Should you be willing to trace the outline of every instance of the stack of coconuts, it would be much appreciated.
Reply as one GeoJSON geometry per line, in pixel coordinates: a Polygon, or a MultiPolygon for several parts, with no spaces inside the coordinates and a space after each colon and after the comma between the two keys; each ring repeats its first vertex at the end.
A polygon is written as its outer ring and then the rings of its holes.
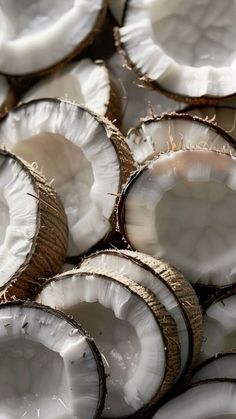
{"type": "Polygon", "coordinates": [[[236,59],[235,38],[236,0],[172,0],[72,0],[68,1],[0,0],[0,350],[0,417],[6,419],[91,419],[95,418],[192,419],[233,419],[236,415],[236,102],[236,59]]]}

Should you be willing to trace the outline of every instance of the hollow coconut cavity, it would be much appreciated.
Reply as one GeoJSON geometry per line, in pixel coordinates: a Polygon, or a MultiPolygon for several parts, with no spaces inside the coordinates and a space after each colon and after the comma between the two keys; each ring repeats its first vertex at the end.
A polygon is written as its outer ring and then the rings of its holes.
{"type": "Polygon", "coordinates": [[[236,292],[233,295],[221,298],[219,301],[216,301],[211,304],[206,311],[203,318],[203,341],[202,343],[200,360],[204,360],[213,356],[218,353],[231,351],[232,349],[236,350],[236,326],[235,328],[236,320],[236,292]]]}
{"type": "Polygon", "coordinates": [[[236,140],[236,109],[232,107],[228,106],[202,106],[198,107],[194,107],[188,108],[183,110],[183,112],[193,116],[199,117],[203,119],[206,119],[216,124],[222,128],[231,136],[236,140]]]}
{"type": "Polygon", "coordinates": [[[51,279],[40,291],[37,297],[37,301],[57,308],[77,319],[89,332],[96,342],[103,358],[107,380],[107,395],[103,417],[136,417],[138,411],[142,411],[163,396],[170,387],[178,374],[180,366],[178,338],[174,322],[162,305],[157,302],[152,294],[136,283],[114,273],[109,275],[73,270],[51,279]]]}
{"type": "Polygon", "coordinates": [[[115,229],[115,209],[120,189],[133,168],[132,157],[119,131],[107,120],[102,119],[88,110],[66,101],[49,99],[33,101],[19,107],[7,115],[0,123],[0,143],[30,163],[34,161],[46,177],[55,187],[63,203],[68,220],[69,228],[69,237],[68,256],[73,256],[84,253],[99,242],[106,239],[115,229]]]}
{"type": "Polygon", "coordinates": [[[16,76],[22,76],[42,72],[75,55],[82,51],[92,40],[95,34],[100,27],[106,10],[106,5],[104,0],[68,0],[66,3],[62,0],[54,0],[50,2],[43,0],[36,2],[32,0],[19,0],[16,5],[14,1],[7,2],[0,0],[0,15],[2,24],[0,31],[0,47],[1,51],[0,64],[0,73],[16,76]]]}
{"type": "Polygon", "coordinates": [[[56,98],[67,99],[86,106],[101,115],[106,115],[109,111],[110,102],[114,99],[111,94],[111,88],[108,70],[103,62],[94,62],[88,58],[85,58],[78,62],[70,64],[63,69],[41,80],[32,87],[21,99],[23,101],[29,101],[34,99],[47,98],[56,98]]]}
{"type": "Polygon", "coordinates": [[[187,101],[207,101],[214,100],[235,94],[236,88],[235,64],[236,60],[234,40],[236,33],[235,25],[236,9],[236,1],[207,0],[203,2],[202,0],[191,0],[187,2],[180,0],[166,4],[166,0],[128,0],[123,24],[118,33],[121,46],[124,50],[130,65],[134,67],[138,73],[155,87],[187,101]]]}
{"type": "MultiPolygon", "coordinates": [[[[207,149],[227,152],[231,154],[235,154],[236,142],[233,138],[221,129],[214,125],[215,121],[204,120],[197,118],[203,115],[196,115],[197,117],[172,113],[167,113],[162,115],[144,119],[137,127],[130,130],[127,135],[126,141],[132,153],[134,160],[141,164],[159,154],[184,148],[207,149]]],[[[225,130],[228,119],[226,119],[222,128],[225,130]]],[[[222,116],[226,117],[225,112],[222,116]]],[[[232,128],[232,120],[230,125],[232,128]]]]}
{"type": "Polygon", "coordinates": [[[16,298],[32,298],[43,277],[50,277],[60,271],[66,255],[68,232],[66,217],[63,208],[57,195],[53,188],[47,184],[44,178],[31,166],[25,164],[13,155],[0,149],[0,211],[1,215],[0,236],[0,258],[1,262],[0,275],[0,299],[16,298]]]}
{"type": "Polygon", "coordinates": [[[202,337],[202,316],[198,300],[194,291],[188,282],[179,271],[172,267],[147,255],[141,253],[124,250],[108,250],[95,253],[84,259],[79,269],[88,269],[94,272],[101,269],[108,274],[112,272],[116,272],[134,281],[152,291],[157,299],[165,308],[175,321],[180,344],[181,356],[181,375],[191,368],[199,355],[200,348],[202,337]]]}
{"type": "Polygon", "coordinates": [[[236,353],[220,353],[222,354],[217,354],[212,358],[208,359],[204,364],[199,366],[199,367],[195,372],[191,379],[190,383],[194,383],[211,379],[235,379],[236,375],[236,353]]]}
{"type": "Polygon", "coordinates": [[[69,418],[91,419],[99,417],[104,404],[105,390],[105,377],[101,357],[92,339],[88,337],[85,331],[76,322],[48,307],[30,303],[12,302],[0,306],[0,364],[1,372],[0,395],[0,409],[2,418],[11,419],[26,418],[71,419],[69,418]]]}
{"type": "Polygon", "coordinates": [[[236,158],[229,155],[206,150],[182,150],[164,154],[159,157],[134,174],[125,187],[119,204],[119,222],[120,228],[132,248],[159,258],[162,258],[180,269],[193,284],[210,285],[225,287],[235,282],[236,221],[234,215],[236,208],[236,158]]]}
{"type": "Polygon", "coordinates": [[[211,380],[208,382],[204,382],[193,385],[180,395],[168,402],[156,412],[152,419],[168,419],[173,417],[177,419],[234,419],[236,415],[236,380],[211,380]]]}

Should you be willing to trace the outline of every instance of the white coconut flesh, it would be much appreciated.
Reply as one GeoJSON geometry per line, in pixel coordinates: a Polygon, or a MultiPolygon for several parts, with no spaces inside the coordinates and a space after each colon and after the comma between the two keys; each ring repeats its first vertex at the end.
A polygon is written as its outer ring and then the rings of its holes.
{"type": "Polygon", "coordinates": [[[191,383],[195,383],[204,380],[221,378],[235,379],[236,375],[236,353],[232,354],[221,354],[217,357],[205,364],[196,371],[191,379],[191,383]]]}
{"type": "Polygon", "coordinates": [[[223,382],[215,381],[197,384],[190,388],[186,391],[165,404],[163,407],[161,407],[153,417],[153,419],[168,419],[172,418],[179,419],[234,419],[236,416],[236,382],[227,380],[223,382]]]}
{"type": "Polygon", "coordinates": [[[22,75],[41,71],[50,67],[61,61],[71,54],[91,35],[99,15],[103,6],[103,0],[69,0],[65,2],[62,0],[54,0],[49,2],[42,0],[36,2],[32,0],[21,0],[16,3],[12,0],[7,2],[0,0],[0,15],[1,19],[0,40],[1,57],[0,58],[0,72],[15,75],[22,75]]]}
{"type": "Polygon", "coordinates": [[[4,153],[0,153],[0,212],[1,216],[0,231],[0,258],[1,262],[0,289],[5,285],[24,263],[30,252],[32,247],[32,242],[37,232],[38,226],[38,201],[34,198],[37,193],[35,190],[35,184],[29,173],[19,161],[4,153]]]}
{"type": "Polygon", "coordinates": [[[110,219],[120,186],[120,164],[117,152],[109,138],[111,134],[94,116],[84,109],[78,107],[72,103],[52,100],[40,100],[28,103],[9,114],[0,124],[0,144],[29,162],[36,162],[38,167],[43,173],[48,181],[52,181],[64,205],[69,225],[69,240],[68,255],[73,256],[83,253],[107,235],[112,229],[110,219]]]}
{"type": "Polygon", "coordinates": [[[113,17],[114,17],[118,24],[121,24],[124,12],[126,0],[108,0],[109,9],[113,17]]]}
{"type": "Polygon", "coordinates": [[[99,408],[102,395],[102,389],[100,389],[100,376],[103,369],[98,370],[98,363],[93,348],[93,343],[89,342],[84,331],[73,323],[53,312],[44,308],[37,308],[19,305],[8,305],[0,307],[0,368],[1,372],[0,395],[0,404],[1,418],[8,419],[29,418],[68,419],[72,418],[87,419],[97,417],[97,412],[99,408]]]}
{"type": "Polygon", "coordinates": [[[111,73],[112,79],[120,93],[122,104],[123,113],[121,126],[122,132],[126,134],[131,128],[136,126],[139,124],[140,118],[144,118],[147,114],[151,116],[154,113],[160,115],[164,112],[169,112],[179,110],[183,107],[183,104],[170,99],[156,91],[144,87],[134,72],[135,71],[129,71],[125,66],[120,54],[116,53],[106,62],[111,73]]]}
{"type": "Polygon", "coordinates": [[[201,350],[201,360],[209,358],[217,353],[224,352],[228,352],[236,348],[236,294],[213,303],[209,306],[203,318],[203,340],[201,350]]]}
{"type": "Polygon", "coordinates": [[[236,222],[234,214],[236,210],[236,158],[226,154],[200,150],[183,150],[167,153],[162,155],[147,166],[130,182],[125,191],[120,206],[120,226],[132,247],[137,250],[165,260],[180,269],[191,282],[205,285],[226,286],[235,283],[236,222]]]}
{"type": "Polygon", "coordinates": [[[161,385],[165,374],[166,362],[165,345],[160,328],[152,311],[142,298],[137,294],[133,293],[122,284],[113,279],[100,274],[84,273],[72,271],[61,275],[50,281],[40,292],[37,297],[37,301],[59,309],[68,315],[72,315],[90,334],[94,339],[102,355],[107,376],[106,382],[108,391],[103,412],[103,417],[118,417],[132,414],[149,402],[161,385]]]}
{"type": "MultiPolygon", "coordinates": [[[[206,122],[202,122],[195,119],[188,119],[183,115],[164,116],[163,117],[154,119],[146,122],[142,122],[138,127],[131,130],[126,137],[126,141],[132,152],[134,160],[141,164],[148,160],[152,159],[157,154],[181,148],[208,148],[212,150],[226,151],[231,153],[235,153],[235,149],[233,147],[226,139],[219,130],[206,122]]],[[[224,127],[226,126],[227,122],[225,122],[224,127]]]]}
{"type": "Polygon", "coordinates": [[[101,251],[85,259],[81,265],[81,269],[88,268],[94,271],[102,269],[106,271],[107,273],[116,272],[128,278],[149,289],[153,292],[157,299],[166,309],[175,321],[181,348],[181,367],[180,374],[184,370],[189,362],[190,342],[191,339],[189,333],[186,317],[181,309],[180,304],[176,296],[160,278],[151,271],[140,265],[139,261],[135,259],[135,252],[133,258],[131,254],[128,257],[120,251],[101,251]]]}
{"type": "Polygon", "coordinates": [[[197,116],[203,119],[207,119],[215,123],[222,128],[236,140],[236,109],[232,107],[222,106],[217,107],[209,106],[201,106],[203,107],[194,108],[184,111],[186,113],[193,116],[197,116]]]}
{"type": "Polygon", "coordinates": [[[110,98],[110,86],[108,70],[106,68],[104,64],[94,62],[88,58],[86,58],[76,63],[70,64],[62,70],[57,72],[50,76],[44,78],[33,86],[21,99],[23,101],[30,101],[30,100],[50,97],[66,99],[73,101],[85,106],[102,115],[105,115],[107,110],[110,98]]]}
{"type": "Polygon", "coordinates": [[[165,0],[129,0],[127,7],[123,26],[120,30],[121,41],[130,59],[142,74],[158,83],[163,88],[173,93],[187,97],[200,97],[204,95],[214,97],[231,95],[236,92],[235,62],[235,46],[234,42],[236,31],[234,23],[236,16],[236,1],[206,0],[191,0],[187,2],[180,0],[174,1],[167,4],[165,0]]]}

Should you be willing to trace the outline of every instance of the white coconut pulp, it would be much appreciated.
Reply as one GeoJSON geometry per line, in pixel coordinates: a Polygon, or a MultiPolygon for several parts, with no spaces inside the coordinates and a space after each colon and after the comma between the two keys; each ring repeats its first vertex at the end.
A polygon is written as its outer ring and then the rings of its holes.
{"type": "Polygon", "coordinates": [[[103,417],[116,417],[128,415],[143,407],[155,394],[162,382],[165,370],[165,344],[158,324],[150,308],[139,296],[134,294],[122,284],[102,275],[92,274],[83,274],[72,271],[62,275],[51,281],[43,288],[37,297],[37,301],[59,309],[69,315],[73,315],[93,337],[102,355],[107,376],[107,395],[103,417]]]}
{"type": "Polygon", "coordinates": [[[209,358],[217,353],[230,351],[236,348],[236,294],[233,295],[216,302],[212,303],[208,308],[203,318],[203,340],[201,350],[201,354],[200,359],[203,360],[209,358]]]}
{"type": "Polygon", "coordinates": [[[221,378],[235,379],[236,375],[236,352],[231,354],[219,354],[218,358],[216,354],[212,360],[205,364],[196,371],[191,379],[191,383],[195,383],[204,380],[221,378]]]}
{"type": "MultiPolygon", "coordinates": [[[[167,116],[159,117],[149,121],[143,121],[138,127],[131,130],[126,137],[126,141],[130,148],[134,159],[141,164],[148,160],[152,159],[157,154],[181,148],[208,148],[211,150],[220,150],[230,152],[231,154],[235,153],[235,149],[226,140],[221,133],[216,130],[213,126],[194,119],[188,119],[183,115],[174,115],[167,118],[167,116]]],[[[228,120],[227,117],[223,128],[225,128],[228,120]]]]}
{"type": "Polygon", "coordinates": [[[144,88],[138,78],[133,71],[129,71],[125,66],[124,62],[120,54],[116,53],[108,60],[107,64],[111,74],[112,79],[120,93],[122,101],[122,107],[123,111],[121,127],[123,133],[127,133],[129,129],[136,126],[142,118],[153,113],[160,115],[164,112],[169,112],[180,109],[184,106],[177,101],[172,100],[157,92],[147,88],[144,88]]]}
{"type": "Polygon", "coordinates": [[[180,374],[184,370],[189,362],[190,342],[191,338],[190,337],[186,318],[175,295],[165,283],[153,272],[140,265],[140,263],[135,258],[135,252],[132,258],[132,252],[128,255],[123,254],[122,250],[117,252],[109,251],[99,252],[85,259],[81,265],[81,269],[88,268],[94,271],[104,269],[107,273],[112,272],[117,272],[151,290],[155,295],[157,299],[166,309],[173,318],[175,320],[181,347],[181,369],[180,374]]]}
{"type": "Polygon", "coordinates": [[[63,99],[68,99],[82,105],[85,105],[94,111],[102,115],[106,114],[110,98],[110,84],[108,71],[103,63],[95,63],[87,57],[76,63],[71,64],[59,71],[48,77],[44,78],[35,85],[22,97],[21,101],[28,101],[34,99],[53,97],[59,97],[63,99]]]}
{"type": "Polygon", "coordinates": [[[27,307],[19,305],[0,306],[0,368],[1,372],[0,389],[0,417],[6,419],[17,419],[21,418],[28,419],[37,418],[46,419],[70,419],[74,418],[83,419],[95,418],[101,397],[99,385],[100,378],[98,372],[97,361],[84,333],[66,320],[51,312],[38,308],[27,307]]]}
{"type": "Polygon", "coordinates": [[[236,35],[235,23],[236,15],[236,0],[227,0],[223,2],[219,0],[191,0],[187,2],[183,0],[170,1],[167,5],[166,0],[129,0],[125,15],[124,26],[120,29],[121,41],[130,59],[141,72],[151,79],[159,83],[163,88],[176,94],[192,97],[199,97],[203,95],[216,97],[230,95],[236,92],[236,78],[235,74],[236,60],[234,39],[236,35]]]}
{"type": "Polygon", "coordinates": [[[0,144],[30,162],[36,162],[39,170],[42,170],[48,181],[52,181],[64,205],[69,225],[69,242],[68,255],[73,256],[84,252],[94,245],[111,231],[110,217],[113,211],[120,180],[120,166],[117,153],[112,143],[109,139],[110,133],[89,112],[68,102],[49,100],[40,100],[31,102],[17,109],[8,115],[0,124],[0,144]]]}
{"type": "Polygon", "coordinates": [[[180,269],[191,282],[207,285],[226,286],[235,283],[236,273],[235,255],[236,251],[236,221],[235,217],[236,205],[236,158],[226,154],[200,150],[168,152],[150,163],[130,184],[125,193],[123,203],[124,216],[120,214],[120,225],[123,229],[129,242],[134,249],[166,260],[180,269]]]}
{"type": "Polygon", "coordinates": [[[153,417],[153,419],[168,419],[172,418],[179,419],[232,419],[236,418],[236,382],[227,381],[223,382],[212,381],[208,383],[200,383],[190,388],[186,391],[165,404],[163,407],[161,407],[153,417]]]}
{"type": "Polygon", "coordinates": [[[36,233],[37,226],[38,202],[36,198],[35,186],[29,174],[18,161],[12,158],[8,155],[0,154],[0,212],[1,216],[0,231],[0,258],[1,262],[0,273],[0,288],[6,284],[25,261],[32,248],[32,241],[36,233]]]}
{"type": "Polygon", "coordinates": [[[16,2],[13,0],[6,1],[0,0],[0,18],[1,22],[0,35],[0,72],[15,75],[22,75],[39,71],[47,68],[59,62],[75,51],[79,44],[83,42],[90,34],[93,29],[99,14],[103,6],[103,0],[67,0],[66,2],[62,0],[41,0],[36,2],[33,0],[20,0],[16,2]]]}
{"type": "Polygon", "coordinates": [[[203,107],[194,108],[184,111],[186,113],[193,116],[197,116],[203,119],[207,119],[215,123],[222,128],[236,140],[236,109],[231,107],[223,106],[216,107],[210,106],[201,106],[203,107]]]}

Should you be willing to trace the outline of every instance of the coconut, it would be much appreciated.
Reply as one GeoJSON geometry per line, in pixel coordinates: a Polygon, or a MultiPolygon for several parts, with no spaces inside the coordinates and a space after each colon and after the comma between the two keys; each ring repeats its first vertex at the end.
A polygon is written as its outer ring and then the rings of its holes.
{"type": "Polygon", "coordinates": [[[67,248],[68,227],[64,209],[55,191],[33,167],[24,163],[15,156],[3,150],[0,150],[0,211],[1,215],[0,238],[0,258],[1,262],[0,275],[0,299],[19,298],[32,298],[43,277],[49,277],[59,272],[63,264],[67,248]]]}
{"type": "MultiPolygon", "coordinates": [[[[215,125],[215,119],[210,121],[205,119],[203,120],[198,117],[186,115],[186,114],[166,113],[162,115],[150,117],[143,119],[137,127],[130,130],[126,137],[126,141],[133,154],[134,160],[141,164],[145,163],[145,161],[150,160],[156,155],[173,150],[184,148],[191,148],[217,150],[235,154],[236,145],[236,141],[222,129],[215,125]]],[[[222,128],[226,128],[226,122],[222,128]]]]}
{"type": "Polygon", "coordinates": [[[101,269],[108,274],[112,272],[117,272],[136,282],[152,291],[158,300],[166,309],[175,321],[180,342],[181,358],[181,366],[180,375],[187,374],[187,371],[192,368],[199,355],[202,336],[202,317],[200,307],[195,292],[189,283],[178,270],[163,262],[142,253],[125,250],[117,250],[113,249],[98,252],[88,256],[79,267],[83,270],[88,268],[94,272],[101,269]]]}
{"type": "Polygon", "coordinates": [[[185,0],[180,0],[168,3],[164,0],[128,0],[125,11],[123,25],[116,33],[117,41],[130,66],[136,70],[140,77],[154,88],[158,89],[174,97],[187,102],[215,102],[226,98],[236,93],[235,59],[235,23],[236,12],[235,1],[227,2],[207,0],[190,0],[186,4],[185,0]]]}
{"type": "Polygon", "coordinates": [[[128,417],[136,418],[138,414],[143,417],[145,410],[162,397],[170,388],[179,372],[180,364],[180,348],[174,321],[161,304],[157,302],[152,293],[133,281],[115,273],[110,274],[86,272],[82,270],[73,270],[50,279],[38,293],[37,301],[59,309],[77,319],[89,332],[93,336],[102,355],[107,376],[107,395],[103,417],[115,418],[128,417]]]}
{"type": "Polygon", "coordinates": [[[133,249],[140,251],[165,260],[180,269],[192,284],[208,285],[220,287],[227,287],[235,282],[235,271],[236,221],[234,215],[236,208],[236,158],[227,154],[206,150],[179,150],[163,154],[136,172],[128,181],[123,191],[118,208],[119,226],[124,236],[133,249]]]}
{"type": "Polygon", "coordinates": [[[51,99],[32,101],[17,108],[2,119],[0,125],[0,143],[6,145],[8,149],[13,151],[28,162],[36,162],[48,180],[53,182],[64,205],[68,219],[69,229],[69,237],[68,256],[75,256],[85,253],[99,242],[107,240],[109,242],[115,230],[116,224],[115,210],[121,188],[134,167],[130,152],[120,132],[107,120],[86,109],[69,102],[51,99]]]}
{"type": "Polygon", "coordinates": [[[236,379],[236,353],[230,353],[219,353],[215,355],[199,366],[194,373],[191,379],[190,383],[194,383],[211,379],[216,379],[220,378],[221,379],[225,378],[230,379],[236,379]]]}
{"type": "Polygon", "coordinates": [[[26,302],[11,302],[0,306],[0,367],[2,375],[0,386],[0,409],[2,418],[46,418],[50,419],[59,418],[67,418],[94,419],[99,417],[104,404],[105,392],[105,378],[103,364],[99,353],[93,341],[77,323],[66,316],[48,307],[26,302]]]}
{"type": "Polygon", "coordinates": [[[71,0],[66,2],[55,0],[49,2],[42,0],[36,2],[32,0],[21,0],[16,3],[1,0],[0,5],[1,26],[0,33],[1,42],[0,73],[15,76],[26,76],[39,74],[53,70],[61,63],[72,58],[79,53],[91,42],[98,31],[103,21],[106,11],[106,0],[71,0]]]}

